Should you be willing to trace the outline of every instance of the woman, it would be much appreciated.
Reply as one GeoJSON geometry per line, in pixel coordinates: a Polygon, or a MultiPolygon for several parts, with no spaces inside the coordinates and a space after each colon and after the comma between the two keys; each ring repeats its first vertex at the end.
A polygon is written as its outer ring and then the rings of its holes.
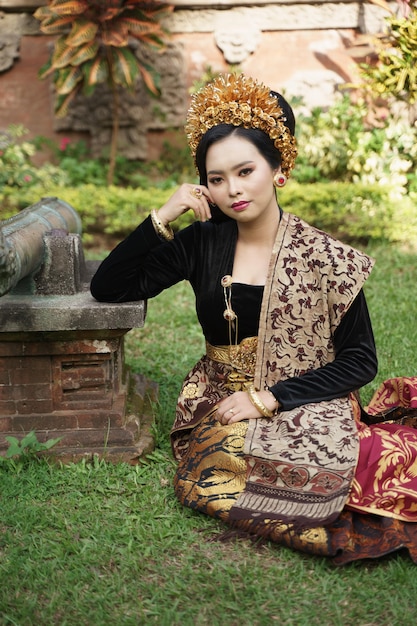
{"type": "Polygon", "coordinates": [[[97,300],[118,302],[151,298],[180,280],[188,280],[195,292],[197,313],[206,341],[206,353],[184,380],[170,439],[178,465],[174,486],[181,503],[224,520],[237,529],[265,537],[305,551],[334,557],[337,563],[383,554],[406,545],[417,557],[417,471],[417,436],[412,428],[392,424],[364,425],[356,391],[374,378],[378,367],[373,335],[362,287],[374,264],[368,256],[336,240],[279,208],[275,190],[284,185],[294,166],[296,151],[294,114],[283,97],[250,78],[230,75],[217,78],[193,97],[185,129],[200,177],[200,185],[183,184],[160,210],[155,211],[103,261],[91,283],[91,292],[97,300]],[[174,235],[170,224],[188,209],[193,211],[198,221],[174,235]],[[394,436],[397,458],[404,458],[400,481],[388,458],[394,436]]]}

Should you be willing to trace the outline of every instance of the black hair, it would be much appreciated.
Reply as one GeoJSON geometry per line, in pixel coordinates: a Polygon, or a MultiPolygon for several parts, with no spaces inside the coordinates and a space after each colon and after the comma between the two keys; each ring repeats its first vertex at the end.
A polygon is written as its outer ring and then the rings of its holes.
{"type": "Polygon", "coordinates": [[[294,137],[295,131],[295,118],[293,110],[288,102],[280,93],[274,91],[270,91],[271,95],[277,98],[280,107],[283,113],[283,121],[285,125],[294,137]]]}

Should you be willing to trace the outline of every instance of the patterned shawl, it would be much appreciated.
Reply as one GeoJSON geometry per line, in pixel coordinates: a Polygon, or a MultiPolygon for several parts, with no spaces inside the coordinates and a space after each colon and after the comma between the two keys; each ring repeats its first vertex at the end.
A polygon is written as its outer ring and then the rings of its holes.
{"type": "MultiPolygon", "coordinates": [[[[334,360],[333,333],[370,274],[374,262],[364,254],[336,240],[327,234],[314,228],[295,216],[283,213],[271,258],[267,283],[264,292],[260,321],[254,385],[258,390],[325,365],[334,360]]],[[[281,411],[272,419],[249,420],[244,449],[248,468],[246,488],[231,511],[230,519],[248,519],[261,522],[268,518],[300,526],[316,526],[333,521],[341,511],[346,501],[354,474],[358,455],[358,439],[351,401],[348,396],[334,400],[308,404],[289,411],[281,411]]]]}

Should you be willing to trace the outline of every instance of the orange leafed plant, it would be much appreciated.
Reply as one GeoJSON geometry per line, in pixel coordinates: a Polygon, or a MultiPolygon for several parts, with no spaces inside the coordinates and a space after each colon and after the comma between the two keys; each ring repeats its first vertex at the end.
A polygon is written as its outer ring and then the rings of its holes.
{"type": "Polygon", "coordinates": [[[97,83],[109,81],[128,87],[133,86],[137,75],[141,74],[147,87],[156,95],[157,91],[150,69],[139,63],[128,44],[130,39],[136,39],[145,46],[162,47],[166,34],[160,20],[172,10],[172,6],[153,0],[51,0],[47,6],[40,7],[34,15],[41,23],[41,29],[44,34],[58,36],[51,58],[39,71],[42,78],[54,73],[57,90],[56,114],[60,116],[65,115],[70,102],[81,88],[88,94],[97,83]]]}
{"type": "Polygon", "coordinates": [[[161,21],[168,16],[173,9],[171,5],[154,0],[50,0],[47,6],[39,7],[33,15],[41,22],[40,28],[43,33],[57,37],[51,56],[39,73],[41,79],[53,74],[56,91],[55,113],[59,117],[66,115],[69,105],[76,95],[82,90],[85,95],[91,95],[97,84],[107,82],[113,91],[115,104],[114,111],[113,143],[117,142],[118,116],[117,86],[131,88],[135,85],[137,77],[141,75],[146,86],[153,94],[158,95],[155,77],[151,68],[140,62],[129,44],[133,39],[145,48],[162,49],[168,33],[161,21]]]}

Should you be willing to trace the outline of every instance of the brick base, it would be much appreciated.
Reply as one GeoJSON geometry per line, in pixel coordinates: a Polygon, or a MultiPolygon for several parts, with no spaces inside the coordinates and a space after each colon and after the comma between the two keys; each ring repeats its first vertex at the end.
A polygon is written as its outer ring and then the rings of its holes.
{"type": "Polygon", "coordinates": [[[0,455],[4,455],[9,445],[5,437],[9,435],[20,438],[32,430],[36,432],[39,442],[61,436],[61,440],[49,453],[63,461],[74,461],[96,454],[109,460],[133,462],[155,446],[151,433],[152,404],[157,398],[157,386],[142,376],[132,374],[123,362],[123,350],[125,330],[105,330],[71,332],[31,333],[29,338],[18,341],[16,333],[3,333],[0,343],[0,455]]]}

